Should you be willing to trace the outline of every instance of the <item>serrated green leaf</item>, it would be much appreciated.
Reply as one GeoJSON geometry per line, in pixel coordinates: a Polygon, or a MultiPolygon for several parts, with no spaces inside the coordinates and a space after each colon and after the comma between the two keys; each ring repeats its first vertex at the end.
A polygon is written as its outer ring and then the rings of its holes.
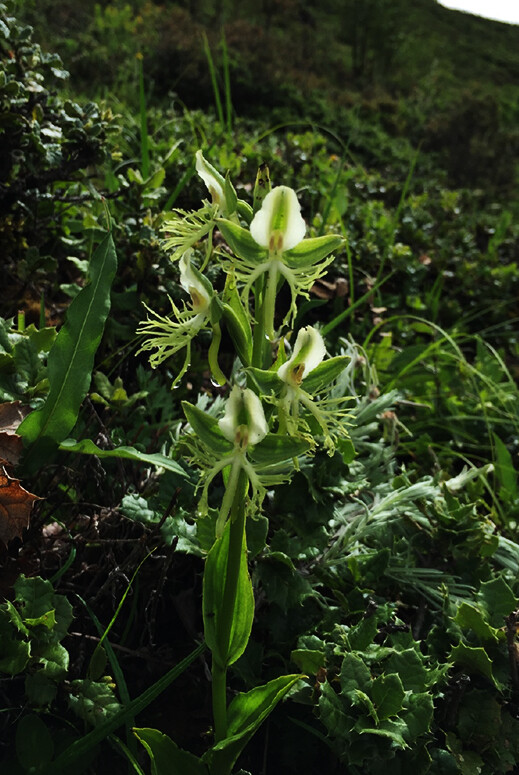
{"type": "Polygon", "coordinates": [[[48,452],[53,450],[69,433],[75,425],[81,404],[89,389],[95,354],[99,345],[110,308],[110,289],[117,267],[116,255],[111,233],[108,233],[93,254],[90,264],[90,282],[71,303],[64,323],[48,356],[48,375],[50,383],[50,390],[44,406],[28,415],[18,428],[18,432],[22,437],[27,448],[24,464],[27,470],[33,470],[42,465],[48,452]]]}
{"type": "Polygon", "coordinates": [[[403,651],[393,653],[385,663],[385,670],[389,673],[395,673],[399,675],[405,690],[415,692],[423,692],[428,685],[428,672],[423,663],[424,657],[415,649],[407,649],[403,651]]]}
{"type": "Polygon", "coordinates": [[[53,603],[54,591],[51,582],[38,577],[28,578],[21,574],[14,584],[16,596],[16,601],[19,605],[22,620],[29,619],[35,620],[42,616],[54,608],[53,603]]]}
{"type": "Polygon", "coordinates": [[[501,638],[505,637],[504,633],[492,627],[486,622],[482,612],[477,607],[466,602],[462,602],[458,609],[455,618],[456,623],[463,629],[471,629],[482,641],[497,641],[501,638]]]}
{"type": "Polygon", "coordinates": [[[231,523],[229,519],[226,525],[222,537],[216,540],[207,557],[203,582],[203,610],[205,639],[217,662],[223,667],[233,664],[245,650],[250,635],[254,613],[254,597],[247,564],[247,555],[245,541],[243,541],[234,612],[228,646],[220,642],[220,630],[229,548],[229,539],[231,523]]]}
{"type": "Polygon", "coordinates": [[[492,668],[492,661],[483,647],[471,647],[461,642],[452,648],[449,656],[449,660],[464,667],[470,672],[480,673],[487,678],[499,689],[500,687],[493,675],[492,668]]]}
{"type": "Polygon", "coordinates": [[[501,575],[489,581],[482,583],[477,594],[478,599],[484,607],[487,613],[487,617],[490,624],[496,627],[500,627],[504,625],[505,618],[513,612],[518,606],[518,601],[512,590],[501,575]]]}
{"type": "Polygon", "coordinates": [[[342,693],[351,699],[351,694],[357,689],[369,694],[372,683],[371,673],[361,658],[351,653],[347,653],[342,662],[340,676],[339,676],[342,693]]]}
{"type": "Polygon", "coordinates": [[[385,674],[378,677],[373,681],[371,689],[371,695],[376,707],[378,716],[380,720],[387,719],[398,714],[402,708],[405,692],[400,677],[396,674],[385,674]]]}
{"type": "Polygon", "coordinates": [[[207,770],[197,757],[190,753],[179,748],[171,738],[155,729],[145,728],[134,728],[133,733],[146,749],[151,761],[152,775],[207,775],[207,770]]]}
{"type": "Polygon", "coordinates": [[[59,643],[46,644],[43,649],[39,651],[37,658],[41,673],[50,679],[59,680],[65,677],[69,666],[69,655],[67,650],[59,643]]]}
{"type": "Polygon", "coordinates": [[[424,692],[420,693],[411,693],[406,699],[406,708],[402,716],[408,730],[404,735],[407,742],[412,743],[419,737],[428,733],[430,730],[434,712],[434,706],[432,696],[427,693],[424,692]]]}
{"type": "Polygon", "coordinates": [[[35,618],[31,618],[25,617],[25,624],[29,627],[34,627],[40,625],[44,626],[48,629],[53,629],[56,623],[55,610],[51,609],[40,616],[35,618]]]}
{"type": "Polygon", "coordinates": [[[326,661],[324,652],[316,650],[306,649],[298,649],[292,651],[290,657],[293,662],[305,673],[310,675],[314,675],[324,666],[326,661]]]}
{"type": "Polygon", "coordinates": [[[142,463],[156,466],[173,472],[184,478],[188,477],[186,471],[175,461],[159,453],[145,453],[131,446],[122,446],[107,450],[101,449],[90,439],[86,439],[79,441],[72,439],[65,439],[58,448],[62,451],[98,456],[100,459],[113,458],[126,459],[142,463]]]}
{"type": "Polygon", "coordinates": [[[373,642],[378,630],[377,625],[377,616],[370,616],[361,620],[360,623],[352,627],[348,633],[348,639],[350,647],[353,651],[365,651],[373,642]]]}
{"type": "Polygon", "coordinates": [[[233,449],[233,444],[224,437],[220,430],[216,419],[197,407],[187,402],[183,401],[182,406],[185,416],[194,432],[200,439],[204,443],[215,452],[220,455],[227,455],[231,453],[233,449]]]}

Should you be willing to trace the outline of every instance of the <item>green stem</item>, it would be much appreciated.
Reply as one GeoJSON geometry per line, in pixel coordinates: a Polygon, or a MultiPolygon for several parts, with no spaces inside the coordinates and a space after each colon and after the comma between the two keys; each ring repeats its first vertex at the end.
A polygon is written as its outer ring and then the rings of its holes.
{"type": "Polygon", "coordinates": [[[275,338],[274,326],[275,308],[276,295],[277,291],[278,269],[276,261],[272,261],[269,271],[266,289],[263,309],[264,317],[264,327],[267,335],[271,342],[273,342],[275,338]]]}
{"type": "MultiPolygon", "coordinates": [[[[231,508],[229,546],[224,591],[218,626],[219,652],[223,655],[228,654],[235,608],[240,566],[245,537],[245,503],[248,481],[245,472],[241,469],[231,508]]],[[[212,671],[212,698],[214,722],[215,741],[218,742],[226,737],[227,733],[226,677],[227,665],[218,664],[213,656],[212,671]]]]}
{"type": "Polygon", "coordinates": [[[259,368],[264,368],[265,335],[263,306],[264,304],[264,275],[260,275],[255,283],[255,321],[253,335],[253,345],[252,366],[259,368]]]}

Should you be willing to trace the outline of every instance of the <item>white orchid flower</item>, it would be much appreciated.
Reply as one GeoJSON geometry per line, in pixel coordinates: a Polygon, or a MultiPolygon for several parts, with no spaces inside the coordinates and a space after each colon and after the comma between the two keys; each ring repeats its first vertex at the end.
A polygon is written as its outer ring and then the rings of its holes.
{"type": "Polygon", "coordinates": [[[204,326],[210,322],[209,314],[213,291],[209,281],[200,274],[191,263],[192,250],[188,250],[182,257],[179,263],[181,273],[180,282],[182,288],[191,296],[191,310],[184,304],[180,310],[171,299],[172,317],[163,316],[147,307],[148,319],[140,324],[137,333],[149,335],[140,348],[139,352],[155,350],[150,357],[150,365],[155,368],[180,350],[186,349],[186,354],[183,366],[174,383],[178,381],[185,372],[189,365],[192,340],[204,326]]]}
{"type": "Polygon", "coordinates": [[[198,150],[196,154],[196,171],[205,184],[208,190],[211,195],[213,204],[217,204],[221,213],[225,212],[226,206],[226,200],[224,191],[225,181],[221,174],[203,157],[202,150],[198,150]]]}
{"type": "Polygon", "coordinates": [[[254,217],[250,225],[250,233],[254,240],[262,247],[268,249],[270,253],[280,254],[284,251],[292,249],[303,240],[306,232],[306,224],[301,215],[301,208],[295,191],[287,186],[279,186],[274,188],[268,193],[263,201],[261,208],[254,217]]]}
{"type": "Polygon", "coordinates": [[[308,326],[299,331],[291,358],[280,367],[277,372],[278,377],[292,387],[299,387],[306,376],[322,362],[326,353],[324,341],[318,330],[310,326],[308,326]]]}
{"type": "Polygon", "coordinates": [[[208,310],[211,300],[211,295],[199,276],[197,277],[191,265],[191,257],[192,251],[186,251],[179,263],[180,273],[180,283],[183,289],[190,294],[194,313],[204,313],[208,310]]]}
{"type": "Polygon", "coordinates": [[[226,404],[225,416],[217,423],[225,438],[245,449],[249,444],[254,446],[264,439],[268,432],[268,427],[261,402],[257,395],[251,390],[247,388],[243,390],[234,384],[226,404]]]}

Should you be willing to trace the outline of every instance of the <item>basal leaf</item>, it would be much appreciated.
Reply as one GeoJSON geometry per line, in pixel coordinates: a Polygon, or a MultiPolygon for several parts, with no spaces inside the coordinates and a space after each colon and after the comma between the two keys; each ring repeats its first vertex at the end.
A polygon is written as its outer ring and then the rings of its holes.
{"type": "Polygon", "coordinates": [[[178,747],[171,738],[155,729],[147,728],[136,728],[132,731],[145,748],[151,760],[152,775],[208,775],[207,769],[196,756],[178,747]]]}
{"type": "Polygon", "coordinates": [[[28,449],[25,460],[26,469],[33,470],[42,464],[48,451],[54,449],[69,433],[75,425],[81,404],[89,388],[95,355],[102,336],[106,319],[110,309],[110,289],[117,267],[117,261],[112,235],[108,233],[95,251],[90,262],[90,281],[73,300],[68,310],[65,323],[61,328],[48,356],[48,373],[50,389],[43,408],[32,412],[17,429],[28,449]]]}
{"type": "Polygon", "coordinates": [[[41,767],[47,765],[52,759],[54,752],[54,743],[49,730],[41,717],[33,713],[22,717],[17,725],[15,738],[17,758],[26,772],[39,772],[41,767]]]}
{"type": "Polygon", "coordinates": [[[512,590],[502,576],[500,576],[487,582],[482,583],[478,592],[477,596],[486,610],[489,622],[495,627],[499,627],[503,626],[505,617],[512,613],[518,607],[518,601],[512,590]]]}
{"type": "Polygon", "coordinates": [[[303,676],[299,675],[287,675],[275,679],[263,686],[257,687],[246,693],[239,693],[231,702],[228,709],[228,736],[218,743],[203,756],[201,760],[208,764],[211,775],[229,775],[236,760],[247,743],[259,727],[289,690],[303,676]]]}

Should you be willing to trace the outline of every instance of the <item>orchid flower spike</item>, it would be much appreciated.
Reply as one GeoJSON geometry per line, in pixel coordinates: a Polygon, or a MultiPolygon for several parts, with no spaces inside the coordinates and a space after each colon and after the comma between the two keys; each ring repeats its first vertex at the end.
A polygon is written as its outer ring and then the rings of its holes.
{"type": "Polygon", "coordinates": [[[268,432],[268,427],[261,402],[257,395],[248,388],[243,390],[234,384],[226,404],[225,416],[217,423],[224,437],[243,450],[249,445],[254,446],[264,439],[268,432]]]}

